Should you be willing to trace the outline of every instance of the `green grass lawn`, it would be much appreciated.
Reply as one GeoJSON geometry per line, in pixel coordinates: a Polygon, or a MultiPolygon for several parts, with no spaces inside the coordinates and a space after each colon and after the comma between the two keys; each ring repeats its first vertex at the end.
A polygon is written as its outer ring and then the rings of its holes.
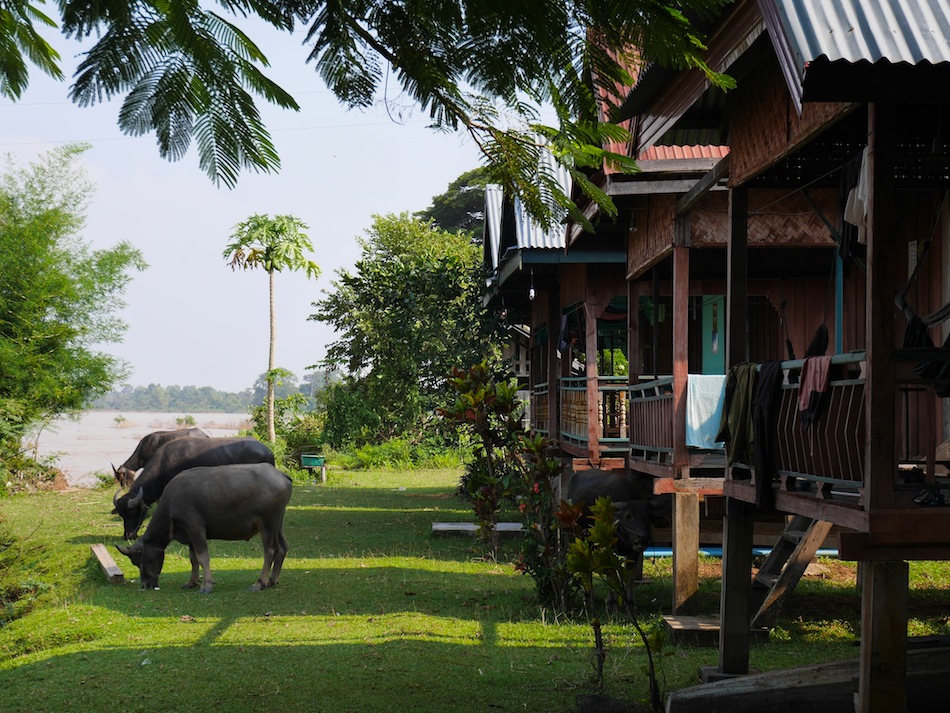
{"type": "MultiPolygon", "coordinates": [[[[261,541],[210,543],[216,590],[209,596],[180,589],[190,570],[186,548],[174,542],[169,548],[158,591],[140,591],[135,568],[112,547],[121,540],[121,522],[110,514],[112,490],[82,490],[17,497],[0,502],[0,528],[17,533],[24,547],[20,557],[47,590],[34,611],[0,628],[0,708],[4,713],[81,710],[89,713],[123,711],[403,711],[442,713],[457,711],[575,711],[581,698],[594,693],[591,627],[581,615],[570,621],[538,607],[532,580],[515,572],[510,562],[485,560],[478,542],[467,536],[432,536],[433,521],[471,521],[467,508],[453,496],[458,471],[331,472],[328,484],[296,486],[284,527],[291,548],[277,589],[248,592],[262,565],[261,541]],[[126,575],[125,585],[108,584],[90,553],[90,544],[105,543],[126,575]]],[[[859,601],[852,583],[840,577],[803,582],[776,628],[772,643],[753,646],[752,664],[760,670],[856,656],[859,601]]],[[[606,625],[608,653],[603,694],[629,701],[646,699],[645,655],[630,625],[612,619],[606,625]]],[[[948,633],[947,566],[914,567],[915,633],[948,633]]],[[[699,667],[716,664],[716,649],[666,646],[658,657],[665,691],[697,683],[699,667]]],[[[637,593],[645,622],[654,623],[672,600],[669,559],[646,562],[647,581],[637,593]]],[[[700,600],[714,612],[718,604],[718,578],[704,577],[700,600]]]]}

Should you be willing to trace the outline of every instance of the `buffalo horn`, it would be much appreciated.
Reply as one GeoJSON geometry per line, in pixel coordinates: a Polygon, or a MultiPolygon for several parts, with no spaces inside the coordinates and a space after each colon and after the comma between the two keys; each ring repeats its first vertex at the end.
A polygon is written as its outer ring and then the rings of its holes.
{"type": "Polygon", "coordinates": [[[115,493],[113,499],[113,503],[114,507],[117,507],[118,500],[122,491],[121,487],[120,490],[119,488],[115,493]]]}
{"type": "Polygon", "coordinates": [[[122,554],[128,556],[132,555],[131,554],[131,549],[122,545],[116,545],[116,549],[122,554]]]}
{"type": "Polygon", "coordinates": [[[140,507],[142,504],[144,493],[142,488],[139,488],[136,494],[135,493],[128,502],[128,506],[131,508],[140,507]]]}

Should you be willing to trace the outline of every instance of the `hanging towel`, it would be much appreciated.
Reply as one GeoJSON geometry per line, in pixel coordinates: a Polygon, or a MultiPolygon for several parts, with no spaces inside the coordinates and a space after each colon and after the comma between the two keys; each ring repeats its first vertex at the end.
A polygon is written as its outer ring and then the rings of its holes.
{"type": "Polygon", "coordinates": [[[689,374],[687,385],[686,416],[686,446],[707,449],[721,449],[725,446],[715,441],[722,417],[726,375],[709,375],[689,374]]]}
{"type": "Polygon", "coordinates": [[[799,387],[799,410],[802,414],[802,425],[807,429],[817,421],[820,416],[824,406],[825,398],[829,385],[831,356],[807,357],[803,363],[801,371],[801,381],[799,387]]]}
{"type": "Polygon", "coordinates": [[[861,164],[857,184],[849,193],[845,207],[844,220],[858,228],[858,243],[866,244],[867,217],[870,188],[868,155],[869,149],[865,148],[862,153],[861,164]]]}

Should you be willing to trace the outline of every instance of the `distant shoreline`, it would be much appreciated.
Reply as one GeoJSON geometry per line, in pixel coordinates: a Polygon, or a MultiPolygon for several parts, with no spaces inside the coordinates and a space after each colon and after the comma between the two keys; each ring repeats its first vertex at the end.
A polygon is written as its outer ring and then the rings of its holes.
{"type": "Polygon", "coordinates": [[[189,416],[195,420],[194,425],[217,437],[233,436],[251,427],[250,417],[247,413],[231,412],[130,411],[106,409],[91,409],[81,413],[78,418],[60,418],[48,427],[24,441],[24,447],[29,451],[35,447],[38,458],[50,458],[64,474],[69,485],[77,487],[95,487],[99,485],[100,475],[111,476],[111,467],[125,461],[142,437],[154,431],[190,427],[192,423],[178,423],[177,419],[189,416]],[[123,417],[121,422],[115,421],[118,416],[123,417]]]}

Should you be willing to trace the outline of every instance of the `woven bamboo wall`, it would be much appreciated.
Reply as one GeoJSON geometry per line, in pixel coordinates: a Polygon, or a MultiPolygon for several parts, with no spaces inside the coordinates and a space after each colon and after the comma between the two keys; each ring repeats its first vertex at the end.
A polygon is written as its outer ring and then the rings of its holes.
{"type": "Polygon", "coordinates": [[[628,261],[627,270],[628,276],[634,277],[638,276],[672,250],[674,236],[676,195],[654,195],[649,198],[648,208],[636,212],[637,230],[630,232],[628,236],[628,261]]]}
{"type": "Polygon", "coordinates": [[[745,78],[731,96],[734,103],[730,108],[732,118],[730,123],[731,169],[730,186],[740,185],[780,159],[826,124],[851,110],[852,104],[819,102],[806,103],[800,117],[793,105],[784,79],[776,62],[762,62],[758,69],[745,78]]]}

